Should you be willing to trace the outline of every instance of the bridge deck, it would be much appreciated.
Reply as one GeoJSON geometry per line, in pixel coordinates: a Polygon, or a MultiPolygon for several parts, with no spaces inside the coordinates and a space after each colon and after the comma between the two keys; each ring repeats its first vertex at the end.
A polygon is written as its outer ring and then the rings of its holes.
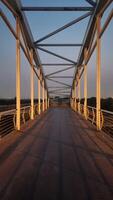
{"type": "Polygon", "coordinates": [[[22,130],[21,133],[11,134],[0,141],[0,199],[15,200],[30,200],[34,199],[43,200],[43,199],[50,200],[80,200],[84,199],[107,200],[113,200],[113,150],[112,148],[113,144],[108,137],[102,136],[102,133],[97,133],[89,123],[69,109],[55,108],[56,109],[51,109],[37,120],[33,122],[27,128],[22,130]]]}

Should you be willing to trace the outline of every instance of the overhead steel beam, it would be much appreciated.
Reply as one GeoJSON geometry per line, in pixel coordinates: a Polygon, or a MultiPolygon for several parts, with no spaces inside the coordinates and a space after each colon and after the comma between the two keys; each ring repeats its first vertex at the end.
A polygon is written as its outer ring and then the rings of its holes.
{"type": "Polygon", "coordinates": [[[59,84],[64,85],[71,88],[71,85],[69,85],[65,83],[51,79],[52,78],[47,78],[48,80],[59,84]]]}
{"type": "MultiPolygon", "coordinates": [[[[113,9],[112,9],[107,18],[102,28],[101,29],[100,33],[99,38],[101,38],[108,26],[113,17],[113,9]]],[[[97,45],[97,44],[96,40],[92,47],[88,55],[86,60],[86,64],[87,64],[95,49],[97,45]]],[[[84,69],[83,69],[80,75],[80,79],[84,71],[84,69]]]]}
{"type": "Polygon", "coordinates": [[[72,66],[72,64],[68,63],[70,64],[66,63],[55,63],[57,64],[53,63],[43,63],[42,66],[72,66]]]}
{"type": "Polygon", "coordinates": [[[31,7],[27,6],[22,6],[21,9],[23,11],[70,11],[68,12],[73,11],[91,11],[94,9],[91,7],[86,7],[88,6],[84,7],[38,7],[34,6],[36,7],[30,6],[31,7]]]}
{"type": "MultiPolygon", "coordinates": [[[[57,92],[61,91],[62,91],[62,92],[67,90],[67,89],[70,90],[70,88],[64,89],[60,88],[62,89],[50,90],[49,93],[55,92],[59,91],[57,92]]],[[[69,92],[70,91],[68,91],[68,92],[69,92]]]]}
{"type": "MultiPolygon", "coordinates": [[[[82,65],[84,58],[84,51],[86,47],[88,49],[90,45],[90,41],[92,40],[92,36],[94,31],[96,21],[96,17],[99,13],[100,14],[102,15],[107,8],[112,2],[112,0],[98,0],[98,1],[95,8],[93,15],[92,15],[88,24],[87,30],[85,34],[83,42],[83,46],[81,48],[77,63],[78,63],[77,66],[77,68],[82,65]]],[[[75,75],[73,81],[73,85],[77,74],[77,72],[75,69],[75,75]]]]}
{"type": "Polygon", "coordinates": [[[102,28],[101,32],[99,36],[101,38],[103,34],[108,26],[110,22],[113,17],[113,9],[112,9],[107,18],[102,28]]]}
{"type": "MultiPolygon", "coordinates": [[[[63,98],[69,98],[70,95],[62,94],[58,94],[52,93],[54,94],[51,94],[52,99],[53,98],[57,96],[57,97],[65,99],[63,98]]],[[[56,100],[58,99],[54,100],[54,101],[58,101],[56,100]]]]}
{"type": "Polygon", "coordinates": [[[70,95],[70,93],[66,93],[62,92],[64,93],[61,92],[57,93],[59,92],[54,92],[49,94],[53,95],[51,94],[62,95],[67,95],[65,96],[70,95]]]}
{"type": "Polygon", "coordinates": [[[49,93],[53,94],[51,93],[62,94],[70,94],[70,91],[52,91],[49,93]]]}
{"type": "Polygon", "coordinates": [[[104,8],[106,9],[108,5],[109,6],[112,1],[113,0],[102,0],[104,1],[99,0],[97,4],[94,12],[89,23],[84,39],[83,46],[81,48],[80,54],[78,58],[78,66],[82,64],[84,57],[84,51],[86,47],[88,49],[90,43],[91,37],[93,33],[94,27],[95,29],[96,18],[97,14],[101,12],[99,11],[103,10],[104,13],[103,7],[104,8]],[[106,8],[105,6],[106,4],[106,8]]]}
{"type": "Polygon", "coordinates": [[[95,2],[92,0],[85,0],[92,6],[96,6],[96,2],[95,2]]]}
{"type": "Polygon", "coordinates": [[[63,87],[64,86],[60,87],[56,86],[52,86],[47,88],[50,89],[48,88],[53,89],[51,88],[55,89],[53,88],[58,89],[69,89],[71,88],[67,86],[63,87]]]}
{"type": "MultiPolygon", "coordinates": [[[[22,27],[20,23],[20,29],[22,33],[23,38],[25,45],[24,47],[23,43],[19,37],[19,40],[21,48],[23,51],[23,52],[27,59],[30,64],[31,64],[31,62],[28,47],[27,49],[27,44],[25,38],[26,40],[22,27]]],[[[16,39],[18,39],[17,33],[15,31],[13,27],[8,19],[2,10],[0,8],[0,15],[7,26],[15,38],[16,39]]],[[[38,78],[39,79],[38,75],[34,67],[33,69],[35,73],[38,78]]]]}
{"type": "MultiPolygon", "coordinates": [[[[99,38],[101,38],[107,28],[113,17],[113,9],[112,9],[107,18],[102,28],[101,29],[100,33],[99,38]]],[[[87,57],[86,60],[86,64],[87,64],[93,53],[97,45],[97,41],[95,41],[91,49],[90,48],[90,52],[89,52],[87,57]]],[[[84,71],[84,67],[82,71],[81,70],[80,79],[84,71]]]]}
{"type": "Polygon", "coordinates": [[[15,17],[18,17],[18,15],[14,8],[13,9],[12,5],[10,5],[10,3],[6,0],[1,0],[3,4],[4,3],[7,7],[7,8],[12,12],[15,17]]]}
{"type": "Polygon", "coordinates": [[[48,38],[62,31],[75,24],[88,17],[93,13],[91,12],[89,12],[85,14],[80,17],[79,17],[76,19],[68,23],[63,26],[48,34],[35,42],[35,44],[36,44],[43,41],[48,38]]]}
{"type": "Polygon", "coordinates": [[[36,44],[35,46],[36,48],[41,46],[42,47],[81,47],[83,45],[81,44],[36,44]]]}
{"type": "Polygon", "coordinates": [[[44,49],[40,47],[38,47],[38,49],[49,54],[64,60],[72,63],[76,65],[77,63],[69,59],[59,55],[48,50],[44,49]]]}
{"type": "Polygon", "coordinates": [[[52,73],[45,75],[45,77],[50,77],[52,75],[66,71],[71,69],[75,67],[76,66],[72,66],[61,70],[56,71],[52,73]]]}
{"type": "MultiPolygon", "coordinates": [[[[21,26],[22,26],[23,30],[26,40],[29,50],[32,49],[33,49],[33,57],[36,64],[36,66],[40,66],[41,71],[43,78],[45,82],[45,86],[47,89],[46,78],[45,80],[44,75],[41,63],[40,58],[38,54],[38,51],[35,49],[33,36],[28,22],[26,17],[25,13],[21,11],[22,3],[21,5],[21,0],[1,0],[4,4],[14,15],[15,16],[17,16],[19,18],[21,26]]],[[[21,45],[21,46],[24,51],[23,45],[22,47],[22,43],[21,45]]]]}
{"type": "MultiPolygon", "coordinates": [[[[101,29],[100,33],[99,38],[101,38],[105,31],[111,21],[113,17],[113,9],[112,9],[105,22],[102,28],[101,29]]],[[[97,45],[97,41],[95,41],[87,57],[86,64],[87,64],[96,47],[97,45]]]]}
{"type": "Polygon", "coordinates": [[[73,76],[51,76],[51,78],[71,78],[72,80],[73,76]]]}
{"type": "Polygon", "coordinates": [[[52,95],[61,96],[65,96],[69,95],[70,97],[70,94],[57,93],[52,93],[49,95],[54,96],[52,95]]]}

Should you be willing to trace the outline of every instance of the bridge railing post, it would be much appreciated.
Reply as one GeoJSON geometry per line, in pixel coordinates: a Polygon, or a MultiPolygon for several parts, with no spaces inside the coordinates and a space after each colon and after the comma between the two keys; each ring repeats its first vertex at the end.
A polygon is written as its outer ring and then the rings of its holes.
{"type": "Polygon", "coordinates": [[[30,117],[33,121],[34,117],[34,76],[33,63],[33,51],[31,48],[30,52],[30,56],[31,66],[31,71],[30,73],[31,77],[31,81],[30,79],[31,83],[31,116],[30,117]]]}
{"type": "Polygon", "coordinates": [[[20,28],[19,19],[17,16],[16,21],[16,31],[17,35],[16,44],[16,129],[19,130],[20,130],[20,113],[21,115],[20,110],[20,28]]]}
{"type": "Polygon", "coordinates": [[[101,41],[100,37],[101,27],[101,18],[98,14],[97,19],[97,68],[96,83],[96,122],[97,130],[100,130],[101,128],[101,118],[100,120],[101,116],[101,93],[100,89],[101,79],[101,41]]]}

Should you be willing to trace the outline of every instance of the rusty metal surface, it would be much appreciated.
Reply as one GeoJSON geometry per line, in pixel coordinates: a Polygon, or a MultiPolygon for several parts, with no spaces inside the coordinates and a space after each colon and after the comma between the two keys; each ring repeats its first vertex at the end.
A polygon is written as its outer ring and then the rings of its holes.
{"type": "Polygon", "coordinates": [[[0,199],[6,200],[44,200],[42,199],[51,200],[80,200],[84,199],[103,200],[113,200],[113,143],[107,136],[103,136],[102,132],[98,133],[89,122],[85,121],[82,117],[67,108],[55,108],[50,110],[33,122],[21,131],[3,138],[0,142],[0,199]]]}

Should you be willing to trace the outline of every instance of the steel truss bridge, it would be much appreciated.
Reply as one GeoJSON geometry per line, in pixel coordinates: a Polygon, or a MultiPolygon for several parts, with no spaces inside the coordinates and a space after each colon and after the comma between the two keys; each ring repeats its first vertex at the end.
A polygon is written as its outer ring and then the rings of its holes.
{"type": "Polygon", "coordinates": [[[85,0],[90,6],[68,7],[53,7],[23,6],[21,0],[1,0],[1,2],[13,15],[16,25],[16,30],[13,26],[4,11],[0,7],[0,16],[16,40],[16,108],[0,112],[0,135],[1,139],[0,160],[0,199],[58,199],[101,199],[106,200],[113,199],[113,143],[112,139],[113,131],[113,112],[106,111],[101,109],[101,40],[103,35],[113,18],[112,0],[85,0]],[[79,12],[84,11],[84,14],[40,38],[35,41],[25,12],[79,12]],[[84,31],[83,43],[46,43],[45,40],[79,23],[87,17],[89,20],[86,31],[84,31]],[[30,92],[31,103],[27,106],[21,106],[20,72],[21,68],[21,49],[30,65],[30,92]],[[95,49],[96,49],[96,107],[90,107],[87,102],[88,82],[87,66],[95,49]],[[46,49],[46,47],[80,47],[80,52],[76,61],[46,49]],[[69,99],[70,109],[65,103],[63,108],[51,108],[51,104],[50,99],[55,96],[69,99]],[[49,54],[56,58],[60,59],[64,62],[45,63],[40,58],[39,51],[49,54]],[[34,103],[34,76],[37,76],[38,104],[34,103]],[[45,75],[43,68],[51,66],[58,66],[60,69],[45,75]],[[81,79],[84,75],[84,103],[81,105],[81,79]],[[107,8],[109,12],[103,24],[101,23],[104,14],[107,8]],[[65,75],[65,72],[74,69],[74,75],[65,75]],[[68,84],[68,80],[72,80],[72,84],[68,84]],[[51,86],[47,84],[49,80],[51,86]],[[61,79],[67,82],[59,81],[61,79]],[[62,72],[63,75],[58,75],[62,72]],[[55,87],[52,83],[56,84],[55,87]],[[7,137],[2,136],[7,135],[7,137]]]}

